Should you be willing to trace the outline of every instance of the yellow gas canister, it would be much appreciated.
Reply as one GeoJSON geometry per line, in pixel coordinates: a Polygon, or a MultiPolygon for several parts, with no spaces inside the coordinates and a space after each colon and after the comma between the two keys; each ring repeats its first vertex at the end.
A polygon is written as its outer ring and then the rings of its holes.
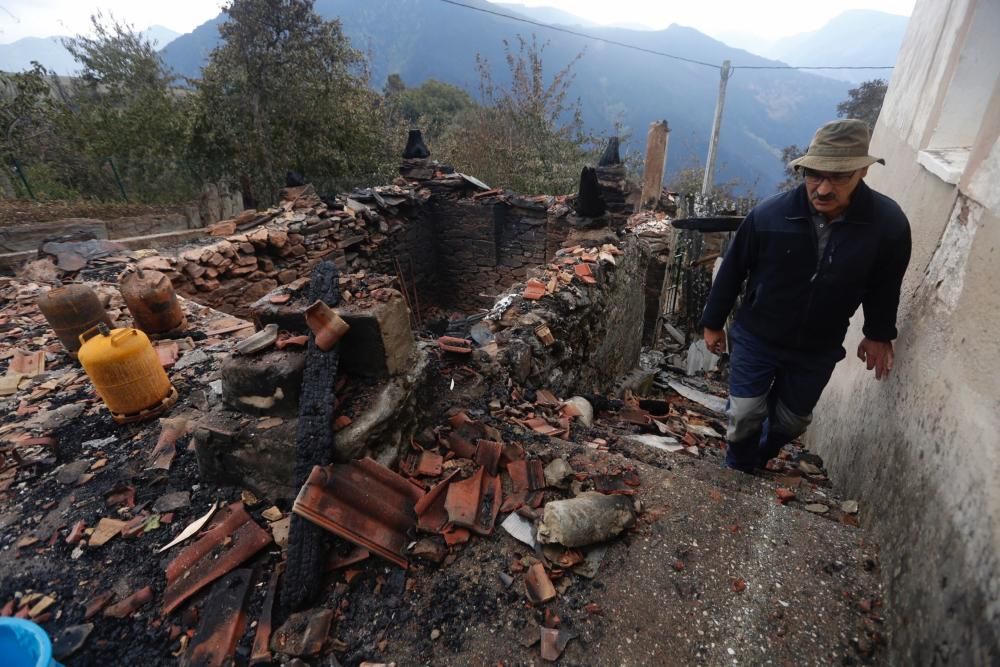
{"type": "Polygon", "coordinates": [[[161,414],[172,406],[177,400],[177,393],[171,384],[148,337],[143,332],[133,328],[122,328],[111,330],[101,324],[80,335],[81,347],[78,354],[78,359],[114,418],[120,424],[150,419],[161,414]]]}

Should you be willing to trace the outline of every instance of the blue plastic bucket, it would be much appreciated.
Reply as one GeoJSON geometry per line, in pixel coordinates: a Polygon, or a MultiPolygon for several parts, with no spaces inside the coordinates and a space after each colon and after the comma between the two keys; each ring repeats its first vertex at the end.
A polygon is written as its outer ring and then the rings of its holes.
{"type": "Polygon", "coordinates": [[[52,648],[50,639],[46,632],[39,626],[31,621],[9,617],[0,617],[0,663],[5,667],[62,667],[52,659],[52,648]]]}

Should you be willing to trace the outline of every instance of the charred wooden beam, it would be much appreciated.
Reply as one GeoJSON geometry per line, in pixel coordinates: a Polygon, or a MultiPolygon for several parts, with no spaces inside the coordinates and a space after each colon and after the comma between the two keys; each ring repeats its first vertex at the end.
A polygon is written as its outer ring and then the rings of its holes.
{"type": "MultiPolygon", "coordinates": [[[[299,416],[296,439],[295,485],[300,488],[306,481],[314,466],[330,464],[333,460],[334,436],[332,428],[339,354],[337,346],[326,353],[317,347],[314,335],[310,335],[299,403],[299,416]]],[[[282,582],[282,602],[287,608],[297,609],[308,603],[319,590],[318,583],[322,578],[328,535],[323,529],[294,514],[290,525],[287,566],[282,582]]],[[[309,301],[324,301],[329,306],[334,307],[340,302],[339,273],[332,262],[325,261],[316,266],[311,276],[309,301]]]]}

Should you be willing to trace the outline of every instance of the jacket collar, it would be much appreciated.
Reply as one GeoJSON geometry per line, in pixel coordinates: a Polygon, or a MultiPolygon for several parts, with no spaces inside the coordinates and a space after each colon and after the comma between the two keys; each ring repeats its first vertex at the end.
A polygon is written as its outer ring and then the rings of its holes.
{"type": "MultiPolygon", "coordinates": [[[[872,190],[861,180],[852,195],[851,202],[843,217],[843,222],[862,224],[868,224],[873,218],[872,212],[874,201],[872,190]]],[[[809,203],[805,183],[800,183],[790,194],[790,200],[786,208],[786,220],[801,220],[808,221],[812,214],[812,209],[809,203]]]]}

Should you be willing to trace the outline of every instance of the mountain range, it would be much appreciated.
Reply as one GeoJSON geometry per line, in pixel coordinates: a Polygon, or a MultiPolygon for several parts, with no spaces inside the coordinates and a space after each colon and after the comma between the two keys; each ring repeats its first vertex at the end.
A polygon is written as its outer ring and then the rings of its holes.
{"type": "MultiPolygon", "coordinates": [[[[642,154],[649,123],[666,118],[671,129],[667,168],[669,174],[704,163],[719,84],[718,65],[728,58],[736,68],[729,80],[717,162],[717,180],[739,179],[746,191],[769,195],[783,178],[780,149],[790,144],[806,145],[817,126],[836,116],[836,105],[847,97],[849,82],[794,69],[745,69],[741,67],[782,67],[785,63],[731,47],[694,29],[674,24],[662,30],[599,26],[557,9],[464,0],[464,5],[539,22],[565,25],[604,41],[597,41],[434,0],[316,0],[315,10],[326,19],[338,18],[353,45],[368,54],[372,87],[381,88],[390,73],[399,73],[409,87],[431,78],[462,87],[476,96],[478,80],[475,64],[477,53],[487,59],[498,82],[509,81],[503,43],[534,35],[545,44],[543,63],[548,78],[582,53],[575,65],[571,95],[580,99],[585,125],[597,134],[610,135],[619,124],[630,137],[622,148],[642,154]],[[630,50],[607,42],[618,42],[638,47],[630,50]]],[[[866,32],[880,13],[847,12],[832,28],[785,41],[781,47],[804,65],[813,52],[837,60],[836,64],[859,65],[855,57],[881,58],[880,64],[893,63],[906,19],[883,14],[885,24],[898,24],[899,41],[893,43],[886,32],[866,32]]],[[[218,27],[226,15],[220,15],[171,41],[161,51],[164,62],[179,75],[195,78],[219,40],[218,27]]],[[[888,72],[866,73],[868,79],[888,72]]]]}
{"type": "MultiPolygon", "coordinates": [[[[765,56],[796,66],[813,66],[830,64],[832,58],[838,66],[875,67],[895,64],[909,18],[870,10],[852,10],[841,13],[818,30],[794,35],[778,40],[761,53],[765,56]]],[[[844,70],[823,70],[825,75],[854,82],[858,82],[874,78],[888,78],[889,72],[885,70],[869,70],[848,69],[844,70]]]]}
{"type": "MultiPolygon", "coordinates": [[[[77,70],[78,66],[71,54],[66,50],[62,43],[66,36],[26,37],[7,44],[0,44],[0,71],[14,72],[30,69],[32,61],[37,61],[49,70],[61,75],[69,75],[77,70]]],[[[181,34],[163,26],[154,25],[140,32],[160,50],[181,34]]]]}

